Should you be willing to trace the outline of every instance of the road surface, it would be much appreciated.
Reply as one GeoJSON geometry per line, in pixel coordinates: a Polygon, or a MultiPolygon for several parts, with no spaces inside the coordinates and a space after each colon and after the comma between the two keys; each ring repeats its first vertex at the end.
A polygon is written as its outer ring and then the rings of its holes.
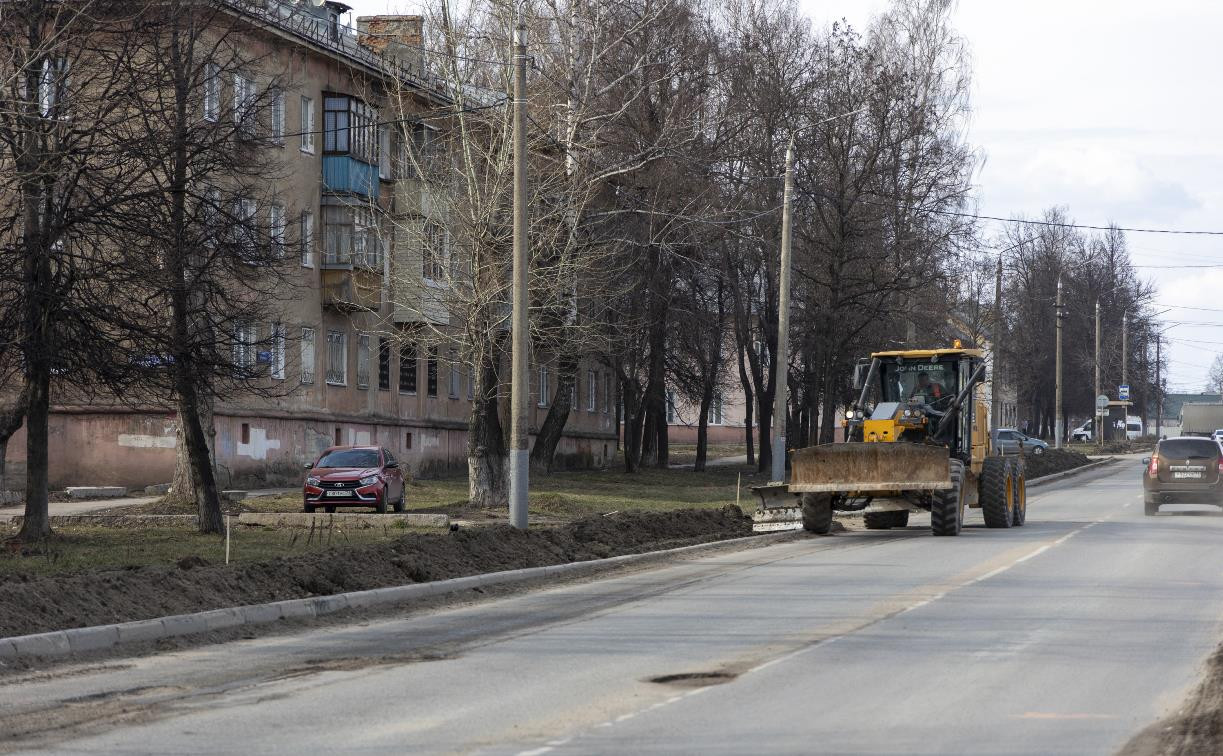
{"type": "Polygon", "coordinates": [[[957,538],[932,538],[922,524],[901,531],[848,533],[711,556],[636,573],[431,612],[98,664],[0,684],[0,742],[9,748],[74,753],[377,753],[438,752],[543,754],[664,752],[707,753],[1109,753],[1177,706],[1191,690],[1218,639],[1223,598],[1223,516],[1189,510],[1148,518],[1142,514],[1139,463],[1130,462],[1032,492],[1027,527],[993,532],[976,525],[957,538]]]}

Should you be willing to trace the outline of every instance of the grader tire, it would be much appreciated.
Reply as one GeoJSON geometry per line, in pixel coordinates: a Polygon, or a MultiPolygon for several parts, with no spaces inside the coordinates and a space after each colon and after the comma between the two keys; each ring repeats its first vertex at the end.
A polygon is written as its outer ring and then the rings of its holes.
{"type": "Polygon", "coordinates": [[[1012,461],[1005,456],[989,456],[984,460],[980,480],[979,497],[983,518],[988,528],[1009,528],[1013,521],[1015,479],[1012,461]]]}
{"type": "Polygon", "coordinates": [[[864,518],[865,527],[868,529],[888,529],[898,527],[907,527],[909,516],[909,511],[905,511],[893,510],[895,511],[871,512],[865,513],[864,518]]]}
{"type": "Polygon", "coordinates": [[[949,462],[952,488],[934,492],[931,509],[931,531],[934,536],[958,536],[962,530],[963,516],[963,501],[962,490],[964,475],[964,467],[961,461],[953,459],[949,462]]]}
{"type": "Polygon", "coordinates": [[[1026,521],[1026,476],[1022,459],[1015,461],[1012,472],[1014,481],[1013,490],[1012,527],[1022,527],[1026,521]]]}
{"type": "Polygon", "coordinates": [[[833,518],[832,495],[820,493],[803,493],[801,500],[801,507],[804,530],[815,534],[824,535],[828,534],[831,530],[833,518]]]}

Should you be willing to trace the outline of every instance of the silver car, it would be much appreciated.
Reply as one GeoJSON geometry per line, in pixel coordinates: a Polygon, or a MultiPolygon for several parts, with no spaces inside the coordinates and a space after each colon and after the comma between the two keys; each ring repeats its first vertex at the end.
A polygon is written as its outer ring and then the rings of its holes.
{"type": "Polygon", "coordinates": [[[996,431],[994,437],[994,448],[997,453],[1010,454],[1017,454],[1022,446],[1023,454],[1043,454],[1049,447],[1045,441],[1028,436],[1017,429],[1001,428],[996,431]]]}

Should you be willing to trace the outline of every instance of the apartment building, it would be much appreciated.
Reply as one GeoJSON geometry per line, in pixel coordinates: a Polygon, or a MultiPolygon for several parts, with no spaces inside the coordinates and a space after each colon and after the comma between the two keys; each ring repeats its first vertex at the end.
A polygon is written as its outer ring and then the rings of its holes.
{"type": "MultiPolygon", "coordinates": [[[[271,203],[242,210],[267,220],[284,252],[283,278],[293,294],[276,322],[247,324],[235,343],[236,361],[264,370],[272,390],[266,394],[221,396],[214,407],[216,465],[223,485],[298,482],[303,464],[332,444],[378,444],[392,451],[415,476],[466,470],[466,431],[472,387],[470,372],[454,351],[428,334],[446,330],[449,317],[438,291],[451,251],[438,165],[423,169],[430,134],[445,128],[446,87],[431,76],[423,58],[421,16],[360,17],[354,29],[340,22],[349,7],[333,0],[319,5],[271,0],[231,5],[250,24],[252,47],[263,46],[260,69],[208,80],[202,118],[224,118],[230,105],[274,85],[266,127],[271,129],[280,166],[271,203]],[[396,159],[408,149],[418,149],[413,160],[396,159]]],[[[92,405],[56,406],[51,422],[51,485],[87,484],[136,486],[170,481],[176,453],[176,419],[168,408],[92,405]]],[[[614,381],[605,368],[583,362],[559,458],[568,465],[602,465],[615,450],[614,381]]],[[[550,364],[533,369],[531,426],[537,428],[546,415],[554,389],[550,364]]],[[[20,431],[7,446],[12,474],[24,466],[24,436],[20,431]]]]}

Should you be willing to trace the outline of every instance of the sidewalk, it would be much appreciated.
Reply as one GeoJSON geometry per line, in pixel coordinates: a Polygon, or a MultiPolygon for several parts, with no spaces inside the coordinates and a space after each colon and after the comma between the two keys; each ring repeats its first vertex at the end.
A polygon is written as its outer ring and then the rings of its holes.
{"type": "MultiPolygon", "coordinates": [[[[50,516],[90,514],[97,511],[116,507],[148,504],[162,497],[159,496],[128,497],[58,502],[50,502],[48,507],[50,516]]],[[[247,492],[247,497],[268,496],[275,496],[296,493],[301,489],[295,488],[275,488],[252,490],[247,492]]],[[[0,519],[24,513],[24,504],[0,505],[0,519]]]]}

